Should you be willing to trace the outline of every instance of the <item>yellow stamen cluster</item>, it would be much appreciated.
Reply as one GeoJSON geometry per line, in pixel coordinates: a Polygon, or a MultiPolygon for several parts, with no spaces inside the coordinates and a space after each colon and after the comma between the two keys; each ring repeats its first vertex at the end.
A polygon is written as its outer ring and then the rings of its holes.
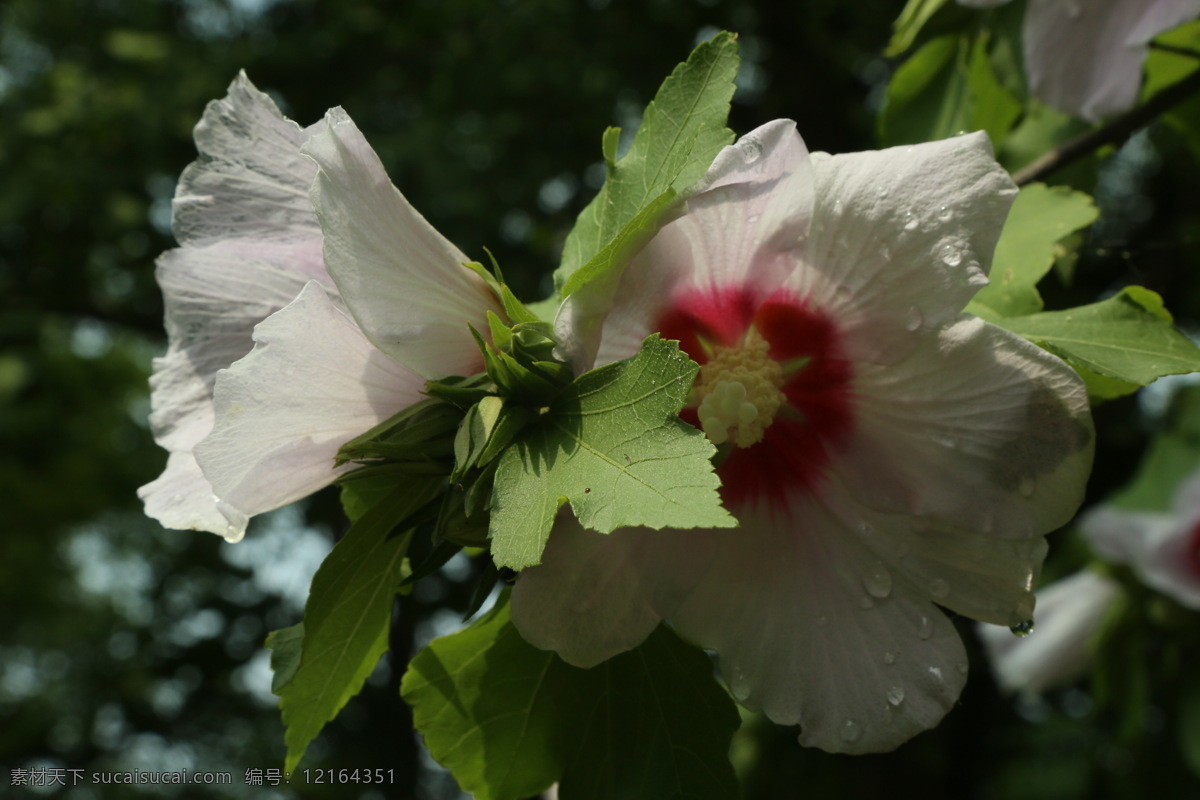
{"type": "Polygon", "coordinates": [[[693,399],[696,404],[701,426],[708,438],[716,445],[730,440],[739,447],[749,447],[759,442],[785,400],[781,390],[784,383],[783,367],[769,356],[769,345],[752,326],[739,344],[731,347],[713,346],[708,363],[702,365],[693,389],[693,399]]]}

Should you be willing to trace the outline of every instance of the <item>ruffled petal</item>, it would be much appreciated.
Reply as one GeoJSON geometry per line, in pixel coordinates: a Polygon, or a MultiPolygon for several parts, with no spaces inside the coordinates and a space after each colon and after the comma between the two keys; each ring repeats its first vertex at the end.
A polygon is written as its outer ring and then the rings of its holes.
{"type": "Polygon", "coordinates": [[[776,120],[756,129],[719,153],[697,192],[688,199],[686,213],[663,227],[621,274],[618,283],[585,287],[566,300],[555,324],[580,370],[595,362],[600,365],[633,356],[673,298],[679,292],[712,291],[731,287],[754,288],[764,300],[796,266],[795,249],[807,233],[813,208],[813,180],[807,149],[791,120],[776,120]],[[604,320],[602,337],[597,343],[595,330],[599,320],[604,320]]]}
{"type": "Polygon", "coordinates": [[[1120,585],[1111,579],[1091,571],[1082,571],[1037,591],[1037,625],[1027,637],[1017,637],[1006,628],[982,624],[976,628],[987,652],[998,683],[1005,690],[1038,693],[1069,684],[1083,673],[1091,658],[1089,643],[1112,603],[1121,592],[1120,585]]]}
{"type": "Polygon", "coordinates": [[[202,480],[190,452],[213,429],[212,389],[216,373],[251,351],[253,326],[294,299],[309,278],[329,280],[323,269],[320,228],[306,193],[317,169],[299,151],[302,141],[317,125],[305,132],[281,115],[274,103],[242,74],[231,84],[227,98],[210,103],[195,133],[200,158],[183,172],[174,203],[174,231],[181,245],[157,259],[157,278],[164,295],[168,351],[156,361],[151,383],[151,425],[157,442],[172,454],[163,477],[141,489],[147,513],[167,526],[214,530],[228,536],[209,491],[201,493],[202,480]]]}
{"type": "Polygon", "coordinates": [[[318,282],[310,282],[293,302],[255,328],[255,350],[218,376],[215,392],[216,423],[212,434],[196,447],[196,459],[224,506],[222,514],[246,517],[273,509],[321,489],[353,464],[335,470],[333,460],[341,445],[420,399],[425,380],[399,365],[372,346],[355,324],[318,282]]]}
{"type": "Polygon", "coordinates": [[[1019,337],[975,318],[965,318],[923,341],[905,360],[885,368],[864,368],[855,380],[855,433],[845,452],[830,468],[863,505],[882,511],[926,517],[1007,539],[1037,537],[1069,521],[1081,502],[1093,455],[1094,437],[1085,387],[1073,369],[1019,337]]]}
{"type": "Polygon", "coordinates": [[[801,743],[833,752],[862,753],[890,750],[920,732],[936,725],[956,700],[966,679],[967,663],[962,643],[948,619],[931,603],[897,583],[886,592],[872,581],[879,562],[853,531],[811,496],[797,500],[787,519],[742,515],[740,529],[727,532],[705,532],[716,552],[710,567],[691,587],[683,587],[674,605],[659,608],[685,637],[719,653],[722,671],[735,697],[748,708],[760,708],[778,724],[801,724],[801,743]]]}
{"type": "Polygon", "coordinates": [[[985,282],[996,243],[1017,189],[994,157],[986,134],[976,133],[924,144],[836,156],[813,153],[817,202],[810,234],[803,247],[803,264],[785,284],[794,294],[838,321],[845,354],[852,362],[885,363],[902,358],[916,343],[913,333],[950,323],[985,282]]]}
{"type": "Polygon", "coordinates": [[[221,511],[211,486],[200,469],[191,451],[170,453],[166,468],[161,476],[138,490],[138,496],[144,501],[146,515],[157,520],[166,528],[215,532],[232,541],[241,539],[247,521],[236,517],[232,523],[221,511]]]}
{"type": "Polygon", "coordinates": [[[1084,2],[1057,0],[1030,0],[1024,23],[1024,59],[1032,93],[1051,106],[1093,122],[1131,108],[1137,101],[1147,44],[1154,36],[1200,14],[1200,0],[1091,0],[1084,2]]]}
{"type": "Polygon", "coordinates": [[[1084,537],[1097,555],[1106,560],[1120,564],[1130,564],[1140,559],[1146,541],[1159,539],[1170,534],[1177,524],[1173,516],[1162,512],[1136,511],[1115,508],[1108,505],[1100,505],[1089,510],[1081,516],[1079,525],[1084,537]]]}
{"type": "Polygon", "coordinates": [[[478,275],[462,265],[470,260],[431,226],[390,182],[378,157],[344,110],[336,108],[326,114],[327,129],[307,142],[303,151],[315,160],[320,170],[310,192],[325,237],[324,260],[343,298],[369,340],[400,363],[427,377],[474,374],[482,369],[482,359],[467,324],[486,331],[486,310],[501,312],[496,300],[478,275]]]}

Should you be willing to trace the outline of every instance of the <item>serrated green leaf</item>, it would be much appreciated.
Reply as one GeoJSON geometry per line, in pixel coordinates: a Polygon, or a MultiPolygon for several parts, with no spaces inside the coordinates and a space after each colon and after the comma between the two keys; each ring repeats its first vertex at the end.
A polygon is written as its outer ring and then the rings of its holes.
{"type": "Polygon", "coordinates": [[[635,357],[584,374],[558,396],[546,413],[528,423],[509,448],[500,456],[492,496],[491,539],[495,563],[518,570],[538,563],[559,507],[566,498],[583,526],[606,533],[620,527],[734,527],[736,522],[721,505],[710,459],[715,450],[704,435],[676,417],[690,391],[697,367],[674,343],[652,335],[635,357]]]}
{"type": "Polygon", "coordinates": [[[293,678],[300,664],[304,631],[304,626],[302,622],[292,626],[271,632],[266,638],[265,647],[271,651],[270,664],[273,673],[271,691],[278,695],[281,691],[293,678]]]}
{"type": "Polygon", "coordinates": [[[701,179],[720,149],[731,142],[734,134],[725,127],[738,64],[736,37],[724,32],[697,47],[686,62],[672,72],[649,105],[628,152],[616,161],[617,129],[609,128],[603,137],[603,151],[608,167],[605,185],[580,215],[565,244],[562,264],[555,274],[555,284],[563,298],[580,288],[587,281],[604,277],[607,270],[618,269],[639,236],[643,237],[674,204],[676,196],[701,179]]]}
{"type": "Polygon", "coordinates": [[[435,496],[442,479],[428,479],[422,484],[411,479],[364,512],[334,548],[315,574],[305,610],[302,650],[299,666],[281,691],[281,709],[286,731],[287,755],[284,770],[293,771],[308,746],[328,721],[357,693],[386,648],[393,598],[401,576],[401,568],[411,533],[389,538],[389,532],[435,496]]]}
{"type": "Polygon", "coordinates": [[[435,640],[412,660],[402,683],[402,696],[414,707],[414,720],[434,758],[449,768],[464,789],[480,800],[513,800],[537,794],[558,780],[560,797],[632,800],[724,800],[738,797],[738,787],[726,753],[740,719],[730,699],[714,680],[711,662],[701,651],[682,642],[663,625],[639,647],[587,671],[569,666],[552,653],[535,649],[522,639],[510,621],[505,601],[464,631],[435,640]]]}
{"type": "Polygon", "coordinates": [[[1035,286],[1053,266],[1061,239],[1093,223],[1099,214],[1090,196],[1066,187],[1050,187],[1036,182],[1022,188],[1013,204],[997,245],[990,274],[990,283],[975,295],[972,302],[984,305],[1000,316],[1019,316],[1037,313],[1042,309],[1042,300],[1035,286]]]}
{"type": "Polygon", "coordinates": [[[995,318],[991,321],[1034,342],[1073,365],[1082,367],[1103,376],[1138,385],[1145,385],[1164,375],[1188,373],[1200,370],[1200,349],[1175,329],[1159,295],[1142,287],[1133,286],[1104,301],[1063,311],[1048,312],[1018,317],[995,318]]]}

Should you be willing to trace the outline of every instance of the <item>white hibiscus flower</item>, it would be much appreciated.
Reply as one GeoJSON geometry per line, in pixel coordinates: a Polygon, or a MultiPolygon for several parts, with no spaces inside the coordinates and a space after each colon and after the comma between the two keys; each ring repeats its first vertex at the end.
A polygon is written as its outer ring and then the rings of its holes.
{"type": "Polygon", "coordinates": [[[780,723],[802,725],[801,742],[850,754],[885,750],[936,724],[958,698],[967,670],[965,651],[953,625],[937,606],[1005,627],[1030,619],[1046,532],[1068,521],[1079,504],[1092,456],[1092,431],[1085,388],[1071,368],[1022,339],[960,312],[981,285],[1015,189],[981,134],[904,148],[839,156],[809,154],[791,122],[777,120],[722,151],[682,216],[664,227],[614,284],[587,288],[569,298],[558,319],[570,348],[604,363],[629,357],[651,331],[676,340],[701,365],[687,417],[722,447],[723,499],[741,523],[739,530],[619,531],[605,537],[564,520],[551,535],[542,564],[522,572],[512,598],[513,620],[527,640],[585,668],[636,645],[664,618],[695,644],[718,651],[725,678],[738,701],[780,723]]]}
{"type": "Polygon", "coordinates": [[[175,232],[181,246],[160,258],[158,277],[164,292],[169,345],[152,378],[155,436],[171,454],[165,475],[140,490],[148,514],[167,526],[214,531],[235,542],[243,536],[249,516],[282,506],[329,484],[338,474],[332,462],[340,445],[418,400],[427,377],[481,372],[482,358],[467,325],[485,326],[487,310],[501,311],[480,277],[463,266],[468,258],[432,228],[389,181],[379,159],[343,110],[333,109],[322,122],[304,130],[282,117],[272,101],[241,75],[225,100],[211,103],[195,134],[201,158],[184,172],[175,202],[175,232]]]}

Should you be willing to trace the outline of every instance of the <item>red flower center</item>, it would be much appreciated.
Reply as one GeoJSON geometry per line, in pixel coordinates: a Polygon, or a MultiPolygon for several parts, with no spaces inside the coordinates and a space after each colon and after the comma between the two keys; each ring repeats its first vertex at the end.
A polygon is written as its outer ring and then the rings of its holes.
{"type": "Polygon", "coordinates": [[[704,429],[712,440],[730,450],[719,468],[723,499],[734,507],[765,502],[780,508],[790,494],[817,489],[825,466],[853,429],[852,365],[841,355],[836,327],[830,318],[790,293],[777,292],[764,301],[748,289],[725,289],[690,293],[675,298],[656,326],[664,338],[679,339],[682,349],[702,367],[696,383],[696,400],[680,414],[688,422],[704,429]],[[771,363],[763,366],[763,350],[771,363]]]}

